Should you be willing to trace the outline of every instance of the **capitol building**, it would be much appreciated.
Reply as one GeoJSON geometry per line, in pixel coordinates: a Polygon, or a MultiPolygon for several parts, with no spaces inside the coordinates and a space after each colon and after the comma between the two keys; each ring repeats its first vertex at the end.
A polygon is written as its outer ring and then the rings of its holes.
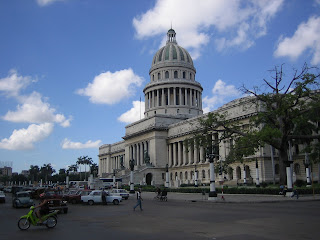
{"type": "MultiPolygon", "coordinates": [[[[205,116],[202,109],[202,86],[196,79],[196,69],[189,53],[182,47],[177,44],[175,31],[171,28],[167,33],[167,40],[166,45],[158,50],[152,60],[151,67],[149,71],[150,81],[144,88],[145,104],[144,118],[126,126],[125,136],[122,141],[110,144],[105,144],[99,147],[99,176],[112,178],[114,174],[118,178],[122,178],[123,183],[127,184],[130,180],[130,161],[134,159],[134,184],[161,186],[165,185],[167,168],[169,173],[169,187],[178,187],[182,184],[194,184],[195,180],[200,184],[210,184],[210,174],[216,174],[216,181],[223,179],[226,184],[233,185],[244,183],[268,182],[279,181],[279,166],[276,152],[271,152],[270,145],[259,149],[254,156],[250,156],[242,163],[232,163],[222,175],[215,173],[210,173],[209,160],[206,156],[205,150],[202,146],[186,147],[184,140],[192,138],[199,128],[199,119],[205,116]]],[[[248,124],[250,117],[256,114],[256,107],[250,104],[251,97],[245,97],[229,102],[213,112],[228,112],[228,120],[240,122],[244,128],[248,124]]],[[[232,140],[221,142],[219,146],[219,161],[223,161],[229,153],[232,140]]],[[[294,177],[305,179],[302,161],[295,161],[294,172],[294,177]]]]}

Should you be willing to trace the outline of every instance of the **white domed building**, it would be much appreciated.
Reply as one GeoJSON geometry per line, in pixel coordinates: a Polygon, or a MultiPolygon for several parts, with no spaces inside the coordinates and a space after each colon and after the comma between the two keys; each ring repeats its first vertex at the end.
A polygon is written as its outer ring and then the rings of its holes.
{"type": "MultiPolygon", "coordinates": [[[[184,142],[185,138],[190,138],[199,127],[199,118],[203,117],[202,104],[202,86],[196,79],[196,71],[190,54],[183,48],[177,44],[175,31],[171,28],[167,33],[167,40],[166,45],[158,50],[153,58],[149,73],[150,81],[143,90],[145,97],[145,109],[144,118],[126,126],[126,132],[122,141],[115,143],[102,145],[99,149],[99,176],[112,178],[114,174],[126,184],[130,182],[130,160],[134,160],[134,184],[149,185],[165,185],[167,165],[169,173],[169,187],[177,187],[183,184],[193,184],[195,180],[195,172],[198,172],[197,179],[199,184],[203,183],[210,184],[210,174],[209,161],[206,157],[203,147],[193,147],[186,149],[184,142]]],[[[257,113],[252,104],[248,104],[250,97],[246,97],[229,102],[215,111],[220,112],[227,112],[231,121],[241,121],[244,126],[251,116],[257,113]]],[[[270,146],[266,146],[250,158],[256,160],[259,166],[258,173],[260,182],[278,180],[279,176],[277,158],[272,166],[270,146]]],[[[249,161],[244,164],[234,163],[222,177],[230,184],[249,182],[255,182],[257,176],[256,161],[249,161]]],[[[219,154],[222,160],[228,155],[232,140],[222,142],[219,147],[219,154]]]]}

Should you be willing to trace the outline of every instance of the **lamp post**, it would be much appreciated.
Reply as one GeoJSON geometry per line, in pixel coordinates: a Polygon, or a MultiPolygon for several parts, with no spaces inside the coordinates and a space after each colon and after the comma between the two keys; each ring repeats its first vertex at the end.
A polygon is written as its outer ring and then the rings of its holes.
{"type": "Polygon", "coordinates": [[[134,193],[133,194],[135,193],[134,188],[133,176],[134,166],[134,161],[135,163],[134,159],[130,160],[129,159],[129,164],[131,172],[130,173],[130,193],[134,193]]]}
{"type": "Polygon", "coordinates": [[[209,151],[207,151],[206,156],[209,160],[210,166],[210,190],[208,200],[215,201],[217,200],[217,195],[215,187],[215,179],[214,164],[214,160],[215,154],[209,153],[209,151]]]}
{"type": "Polygon", "coordinates": [[[116,185],[116,171],[117,170],[113,169],[113,187],[117,186],[116,185]]]}
{"type": "Polygon", "coordinates": [[[256,187],[260,187],[259,176],[259,171],[257,157],[256,159],[256,187]]]}
{"type": "Polygon", "coordinates": [[[197,165],[195,165],[195,169],[194,182],[194,186],[197,187],[198,187],[198,174],[197,165]]]}
{"type": "Polygon", "coordinates": [[[166,164],[166,178],[165,187],[168,188],[169,186],[169,172],[168,168],[169,168],[168,164],[166,164]]]}

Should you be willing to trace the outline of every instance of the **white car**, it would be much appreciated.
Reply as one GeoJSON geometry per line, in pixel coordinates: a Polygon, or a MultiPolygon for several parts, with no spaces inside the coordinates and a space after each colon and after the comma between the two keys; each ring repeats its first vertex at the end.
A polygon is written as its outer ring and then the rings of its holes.
{"type": "Polygon", "coordinates": [[[110,191],[110,195],[115,196],[121,196],[122,198],[127,200],[129,197],[129,193],[124,189],[113,189],[110,191]]]}
{"type": "MultiPolygon", "coordinates": [[[[90,205],[92,205],[96,203],[102,203],[102,190],[93,190],[89,195],[85,196],[81,196],[81,201],[90,205]]],[[[112,196],[108,193],[110,192],[105,191],[106,193],[106,199],[107,203],[114,203],[112,204],[117,205],[122,201],[122,197],[120,196],[112,196]]]]}

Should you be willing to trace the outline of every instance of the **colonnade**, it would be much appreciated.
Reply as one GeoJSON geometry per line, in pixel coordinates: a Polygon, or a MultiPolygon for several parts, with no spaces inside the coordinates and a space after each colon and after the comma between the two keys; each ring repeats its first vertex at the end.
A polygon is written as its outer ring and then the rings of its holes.
{"type": "Polygon", "coordinates": [[[123,165],[124,163],[125,155],[123,154],[118,155],[113,156],[108,155],[105,157],[100,159],[100,163],[101,167],[99,167],[99,170],[102,172],[98,174],[102,175],[100,174],[102,173],[112,173],[113,171],[113,169],[120,169],[122,168],[120,159],[123,157],[123,165]]]}
{"type": "Polygon", "coordinates": [[[200,146],[199,147],[195,146],[192,146],[186,147],[183,141],[178,141],[180,142],[176,142],[168,144],[168,161],[169,167],[176,167],[194,165],[201,163],[208,163],[209,161],[210,160],[205,157],[205,151],[204,147],[200,146]]]}
{"type": "Polygon", "coordinates": [[[183,106],[196,107],[200,109],[202,109],[202,95],[201,91],[194,89],[190,88],[178,87],[171,87],[167,88],[162,88],[150,91],[145,94],[145,109],[148,109],[161,106],[167,106],[171,105],[176,106],[176,105],[183,106]]]}
{"type": "Polygon", "coordinates": [[[136,166],[140,166],[146,163],[145,162],[144,155],[146,151],[149,155],[149,145],[148,141],[144,141],[142,142],[133,144],[129,146],[129,158],[130,160],[134,159],[135,160],[135,164],[136,166]]]}

